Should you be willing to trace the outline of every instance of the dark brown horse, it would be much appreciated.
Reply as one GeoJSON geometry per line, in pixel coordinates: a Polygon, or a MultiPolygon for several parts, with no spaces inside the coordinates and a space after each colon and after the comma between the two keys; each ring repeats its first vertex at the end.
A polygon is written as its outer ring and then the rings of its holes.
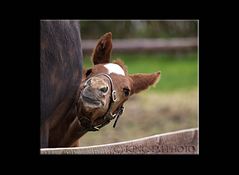
{"type": "Polygon", "coordinates": [[[82,60],[83,58],[81,46],[81,39],[80,35],[79,22],[75,21],[41,21],[40,24],[40,67],[40,93],[41,137],[41,147],[50,147],[49,141],[50,131],[51,129],[56,127],[65,118],[67,113],[71,107],[74,101],[76,94],[78,88],[81,81],[82,75],[82,60]]]}

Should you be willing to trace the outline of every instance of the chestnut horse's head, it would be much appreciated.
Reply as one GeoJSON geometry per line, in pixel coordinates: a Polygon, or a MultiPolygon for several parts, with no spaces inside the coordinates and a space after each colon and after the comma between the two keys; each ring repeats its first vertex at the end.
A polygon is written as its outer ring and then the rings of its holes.
{"type": "Polygon", "coordinates": [[[155,84],[160,77],[160,72],[149,74],[137,74],[129,75],[126,67],[121,60],[117,60],[111,63],[110,62],[111,53],[112,49],[112,34],[109,32],[102,36],[99,40],[93,52],[92,57],[93,67],[87,70],[83,70],[83,79],[80,88],[81,90],[79,99],[80,109],[81,114],[91,121],[94,130],[99,128],[103,126],[116,117],[120,116],[123,110],[123,105],[126,100],[132,95],[146,89],[151,85],[155,84]]]}

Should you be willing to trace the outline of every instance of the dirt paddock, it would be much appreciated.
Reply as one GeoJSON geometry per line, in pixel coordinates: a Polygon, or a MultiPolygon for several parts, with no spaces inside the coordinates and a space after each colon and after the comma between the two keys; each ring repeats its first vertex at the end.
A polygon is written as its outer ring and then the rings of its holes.
{"type": "Polygon", "coordinates": [[[197,90],[193,90],[185,92],[178,92],[162,93],[162,94],[154,92],[138,94],[127,101],[125,105],[125,111],[123,115],[119,118],[116,128],[112,128],[113,121],[109,124],[97,132],[88,132],[81,140],[81,146],[86,146],[111,143],[130,140],[153,135],[158,134],[184,129],[198,127],[198,97],[197,90]]]}

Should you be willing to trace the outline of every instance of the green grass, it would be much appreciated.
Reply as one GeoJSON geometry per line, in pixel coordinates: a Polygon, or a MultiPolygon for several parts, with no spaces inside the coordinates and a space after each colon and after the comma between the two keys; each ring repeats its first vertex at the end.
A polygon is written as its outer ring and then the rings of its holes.
{"type": "MultiPolygon", "coordinates": [[[[114,59],[120,58],[124,61],[128,68],[129,73],[150,73],[158,71],[162,72],[161,73],[161,78],[159,82],[155,88],[151,88],[150,91],[164,92],[181,90],[185,91],[197,88],[197,53],[189,53],[187,54],[183,54],[179,55],[173,54],[118,54],[112,55],[113,60],[114,59]]],[[[84,62],[85,67],[91,67],[89,56],[86,56],[84,62]]]]}

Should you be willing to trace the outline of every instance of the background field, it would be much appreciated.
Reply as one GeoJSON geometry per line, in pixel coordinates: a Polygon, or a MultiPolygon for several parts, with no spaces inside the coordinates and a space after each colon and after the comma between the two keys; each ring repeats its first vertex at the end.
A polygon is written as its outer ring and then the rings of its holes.
{"type": "MultiPolygon", "coordinates": [[[[125,111],[118,121],[116,128],[112,128],[113,121],[98,132],[89,132],[81,138],[81,146],[101,144],[123,141],[134,139],[161,133],[183,129],[198,127],[198,56],[196,52],[190,52],[192,53],[170,54],[163,53],[145,54],[112,54],[112,59],[121,58],[127,66],[130,73],[150,73],[158,71],[161,71],[161,78],[157,86],[139,94],[132,96],[125,104],[125,111]]],[[[89,55],[85,55],[84,63],[85,67],[91,67],[90,57],[89,55]]]]}

